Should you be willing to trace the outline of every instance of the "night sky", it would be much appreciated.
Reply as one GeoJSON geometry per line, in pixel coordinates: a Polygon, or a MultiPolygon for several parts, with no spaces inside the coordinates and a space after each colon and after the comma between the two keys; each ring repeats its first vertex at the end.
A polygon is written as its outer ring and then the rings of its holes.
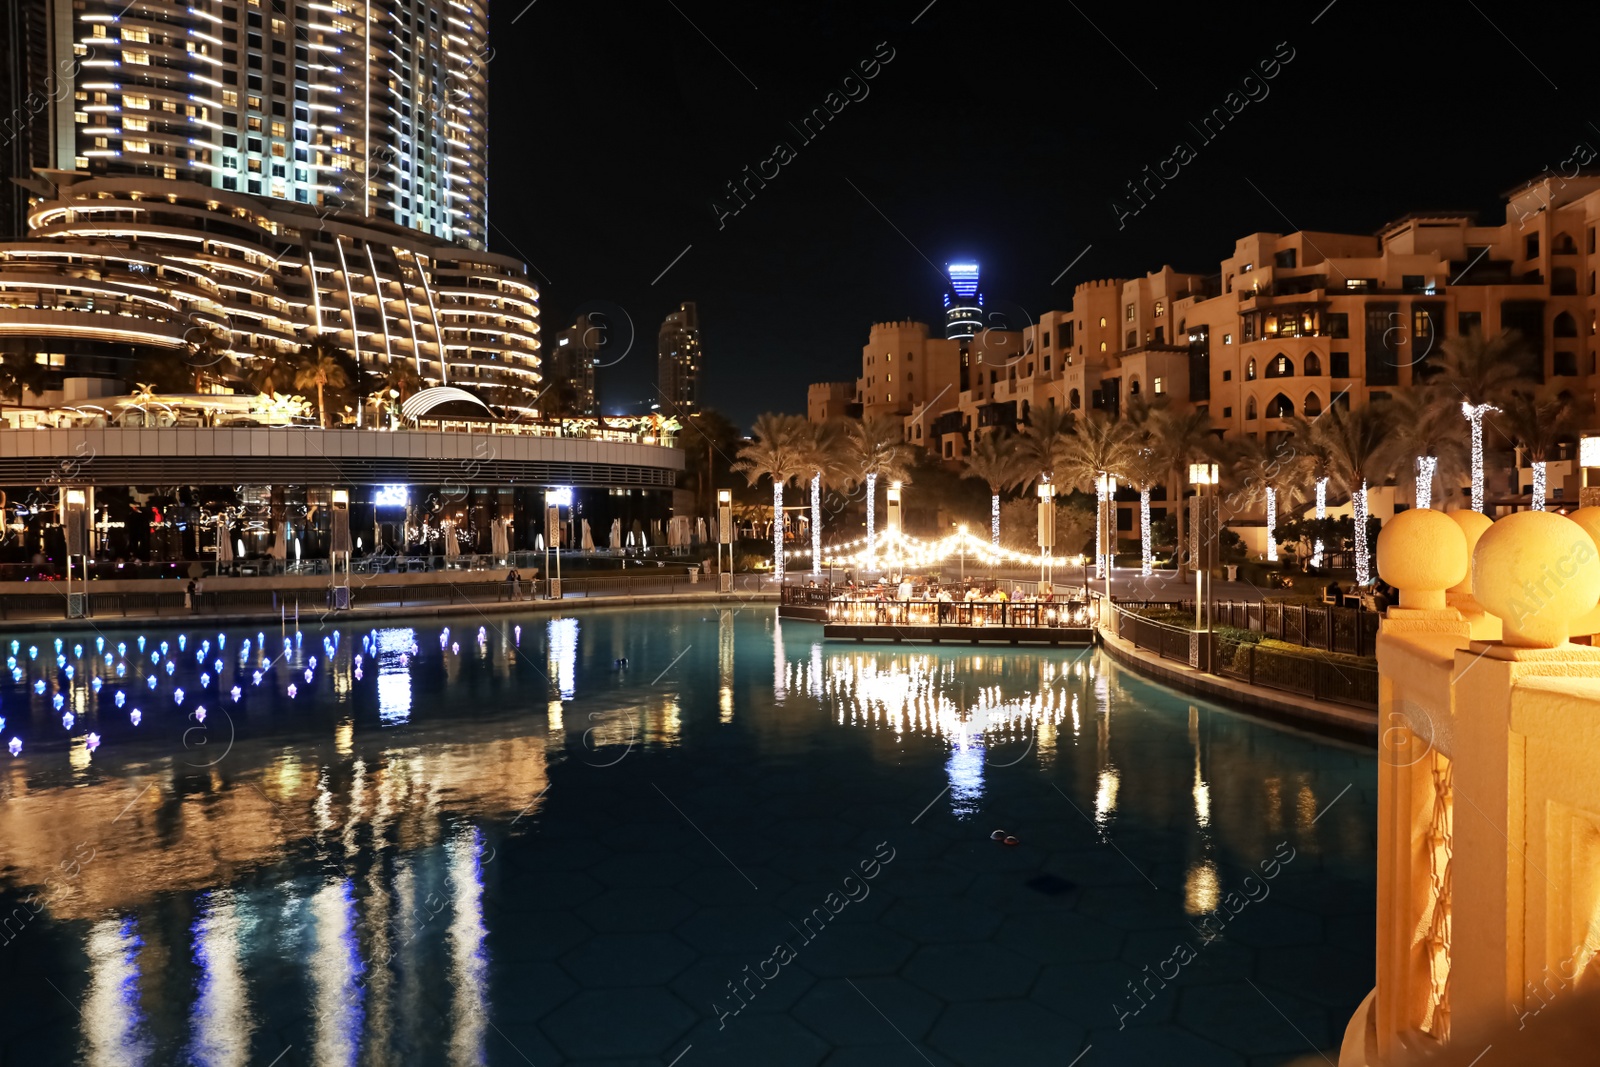
{"type": "Polygon", "coordinates": [[[761,410],[803,411],[807,382],[854,379],[871,322],[903,318],[938,321],[943,263],[970,257],[982,262],[987,306],[1013,323],[1068,304],[1075,284],[1094,278],[1135,276],[1164,265],[1211,274],[1239,237],[1255,231],[1327,230],[1366,233],[1411,210],[1465,209],[1498,223],[1505,189],[1571,158],[1576,145],[1600,146],[1599,76],[1583,51],[1594,27],[1578,6],[1489,3],[1139,4],[825,3],[598,2],[495,0],[491,12],[490,247],[529,261],[542,285],[542,319],[548,340],[584,307],[622,308],[638,333],[628,350],[625,326],[614,337],[619,360],[600,375],[606,410],[646,404],[654,396],[656,328],[679,300],[699,302],[705,358],[702,400],[745,425],[761,410]],[[739,206],[723,189],[748,167],[774,177],[720,222],[714,205],[739,206]],[[1150,166],[1171,178],[1139,211],[1124,186],[1150,166]],[[1189,124],[1230,101],[1237,113],[1208,141],[1189,124]],[[794,127],[832,94],[837,113],[807,141],[794,127]],[[1168,163],[1181,140],[1193,157],[1168,163]]]}

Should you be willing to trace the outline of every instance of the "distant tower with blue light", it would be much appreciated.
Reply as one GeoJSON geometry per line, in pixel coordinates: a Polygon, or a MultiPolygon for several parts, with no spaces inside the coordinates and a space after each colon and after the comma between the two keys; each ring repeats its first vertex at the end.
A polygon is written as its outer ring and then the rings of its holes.
{"type": "Polygon", "coordinates": [[[979,290],[980,268],[976,262],[947,264],[948,286],[944,295],[945,315],[945,335],[947,339],[968,341],[982,328],[983,298],[979,290]]]}

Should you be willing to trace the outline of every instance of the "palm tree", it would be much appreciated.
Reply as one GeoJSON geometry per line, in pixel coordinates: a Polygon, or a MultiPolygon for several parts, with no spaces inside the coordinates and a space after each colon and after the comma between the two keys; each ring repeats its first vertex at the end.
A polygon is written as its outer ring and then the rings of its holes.
{"type": "Polygon", "coordinates": [[[1409,465],[1415,477],[1414,503],[1417,508],[1431,508],[1435,485],[1459,487],[1470,471],[1470,453],[1467,430],[1453,404],[1441,400],[1440,392],[1454,392],[1446,385],[1420,387],[1399,393],[1392,402],[1393,427],[1391,439],[1396,467],[1409,465]]]}
{"type": "Polygon", "coordinates": [[[1209,413],[1192,409],[1179,409],[1167,406],[1155,406],[1151,410],[1152,433],[1162,444],[1169,467],[1169,484],[1174,488],[1176,500],[1176,543],[1173,562],[1179,578],[1184,576],[1183,556],[1185,523],[1183,500],[1183,476],[1189,464],[1198,458],[1213,454],[1220,442],[1213,433],[1209,413]]]}
{"type": "Polygon", "coordinates": [[[1252,438],[1244,438],[1234,443],[1232,459],[1229,466],[1234,489],[1229,502],[1236,505],[1258,501],[1263,502],[1266,518],[1266,558],[1270,563],[1278,560],[1276,532],[1279,505],[1288,506],[1301,481],[1303,468],[1308,464],[1307,458],[1294,448],[1290,438],[1268,443],[1252,438]]]}
{"type": "Polygon", "coordinates": [[[810,480],[810,500],[812,555],[812,574],[821,574],[822,560],[821,536],[822,532],[821,500],[824,484],[831,486],[851,478],[854,469],[847,462],[847,433],[840,421],[802,422],[803,432],[797,432],[797,442],[801,452],[803,465],[810,480]]]}
{"type": "Polygon", "coordinates": [[[745,473],[749,484],[754,487],[762,477],[770,478],[773,485],[773,572],[781,585],[784,574],[783,558],[783,498],[785,485],[806,473],[802,444],[807,428],[806,420],[798,416],[767,413],[758,417],[753,428],[753,439],[742,446],[733,469],[745,473]]]}
{"type": "Polygon", "coordinates": [[[335,353],[330,339],[324,335],[320,335],[302,349],[295,375],[295,387],[301,389],[316,388],[319,423],[325,429],[328,425],[325,390],[342,391],[350,386],[349,377],[342,362],[335,353]]]}
{"type": "Polygon", "coordinates": [[[1483,420],[1486,415],[1499,411],[1517,385],[1526,382],[1529,351],[1517,331],[1505,331],[1487,340],[1479,329],[1467,334],[1449,339],[1441,347],[1441,360],[1427,366],[1427,379],[1441,384],[1440,395],[1454,408],[1459,396],[1459,409],[1469,423],[1471,431],[1471,508],[1481,512],[1484,506],[1483,452],[1483,420]]]}
{"type": "Polygon", "coordinates": [[[964,476],[983,480],[989,487],[991,494],[991,543],[997,548],[1000,544],[1000,507],[1001,493],[1027,479],[1020,461],[1019,439],[1002,431],[978,437],[964,463],[964,476]]]}
{"type": "Polygon", "coordinates": [[[193,378],[194,393],[203,393],[205,377],[225,377],[234,367],[228,354],[231,349],[231,338],[227,334],[209,329],[203,329],[198,336],[186,341],[188,366],[193,378]]]}
{"type": "MultiPolygon", "coordinates": [[[[1332,470],[1331,453],[1322,435],[1317,431],[1315,419],[1309,421],[1298,415],[1288,419],[1290,430],[1289,440],[1296,453],[1305,458],[1305,470],[1314,483],[1315,507],[1314,517],[1320,521],[1327,518],[1327,492],[1332,470]]],[[[1317,568],[1322,567],[1325,545],[1320,536],[1314,542],[1310,567],[1317,568]]],[[[1342,394],[1330,400],[1330,407],[1338,403],[1342,397],[1347,401],[1349,396],[1342,394]]]]}
{"type": "Polygon", "coordinates": [[[869,558],[875,550],[875,504],[877,479],[881,476],[900,482],[908,481],[912,450],[903,440],[903,427],[899,420],[884,415],[873,415],[848,425],[849,462],[866,487],[867,547],[869,558]]]}
{"type": "Polygon", "coordinates": [[[1351,494],[1354,525],[1357,585],[1368,585],[1371,577],[1367,530],[1368,517],[1367,494],[1369,483],[1385,481],[1391,468],[1393,414],[1385,401],[1369,403],[1354,411],[1341,404],[1331,404],[1318,419],[1314,429],[1327,451],[1331,471],[1351,494]]]}
{"type": "Polygon", "coordinates": [[[28,392],[39,394],[45,390],[49,373],[46,367],[26,354],[13,352],[0,356],[0,401],[9,396],[15,397],[17,404],[21,407],[28,392]]]}
{"type": "MultiPolygon", "coordinates": [[[[1100,507],[1114,508],[1114,498],[1105,479],[1122,476],[1135,451],[1131,426],[1095,410],[1075,422],[1060,459],[1051,469],[1053,478],[1082,487],[1094,486],[1097,494],[1097,517],[1100,507]]],[[[1097,521],[1096,550],[1096,577],[1107,577],[1115,549],[1114,534],[1112,544],[1103,544],[1102,530],[1104,523],[1097,521]]]]}
{"type": "Polygon", "coordinates": [[[379,379],[377,388],[372,395],[379,405],[379,410],[388,409],[399,410],[411,396],[426,386],[424,381],[411,362],[401,359],[389,361],[379,379]]]}
{"type": "Polygon", "coordinates": [[[1054,481],[1057,469],[1065,464],[1073,446],[1074,415],[1049,404],[1031,408],[1018,445],[1018,461],[1022,468],[1018,480],[1025,481],[1036,475],[1047,481],[1054,481]]]}
{"type": "Polygon", "coordinates": [[[253,356],[245,378],[251,386],[271,398],[275,398],[281,388],[293,388],[295,373],[295,364],[274,345],[266,341],[259,341],[253,350],[253,356]]]}
{"type": "Polygon", "coordinates": [[[1524,456],[1533,471],[1531,510],[1544,510],[1546,489],[1546,463],[1562,442],[1573,439],[1584,419],[1586,406],[1568,396],[1541,401],[1526,393],[1517,392],[1505,403],[1501,417],[1514,442],[1522,448],[1524,456]]]}

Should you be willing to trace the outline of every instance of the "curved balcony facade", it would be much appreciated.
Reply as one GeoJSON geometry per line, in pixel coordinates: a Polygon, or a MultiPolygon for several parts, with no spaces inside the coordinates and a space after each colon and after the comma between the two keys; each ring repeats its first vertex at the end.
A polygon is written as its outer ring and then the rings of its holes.
{"type": "Polygon", "coordinates": [[[210,332],[226,337],[227,353],[245,373],[268,352],[290,355],[319,335],[327,336],[368,372],[380,374],[394,361],[410,362],[426,384],[463,386],[509,416],[532,414],[540,389],[538,293],[523,264],[512,258],[457,246],[376,218],[331,214],[303,205],[223,192],[191,182],[141,178],[96,178],[61,185],[58,198],[35,203],[28,240],[0,245],[0,350],[34,356],[62,378],[108,379],[133,386],[139,361],[157,349],[184,349],[210,332]]]}

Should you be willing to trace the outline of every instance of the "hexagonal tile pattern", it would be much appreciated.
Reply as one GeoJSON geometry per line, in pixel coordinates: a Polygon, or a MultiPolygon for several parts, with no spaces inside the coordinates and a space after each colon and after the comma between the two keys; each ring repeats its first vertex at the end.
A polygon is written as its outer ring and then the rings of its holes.
{"type": "Polygon", "coordinates": [[[658,1055],[688,1031],[696,1022],[696,1013],[671,994],[657,987],[581,991],[540,1020],[545,1035],[569,1057],[587,1058],[658,1055]]]}
{"type": "Polygon", "coordinates": [[[936,945],[920,949],[904,972],[909,979],[938,996],[951,1001],[1025,997],[1039,969],[1037,964],[1025,957],[997,945],[981,944],[936,945]]]}
{"type": "Polygon", "coordinates": [[[930,1044],[968,1067],[1053,1067],[1069,1063],[1081,1051],[1084,1043],[1082,1030],[1067,1023],[1035,1004],[1015,1001],[954,1004],[940,1017],[929,1038],[930,1044]]]}

